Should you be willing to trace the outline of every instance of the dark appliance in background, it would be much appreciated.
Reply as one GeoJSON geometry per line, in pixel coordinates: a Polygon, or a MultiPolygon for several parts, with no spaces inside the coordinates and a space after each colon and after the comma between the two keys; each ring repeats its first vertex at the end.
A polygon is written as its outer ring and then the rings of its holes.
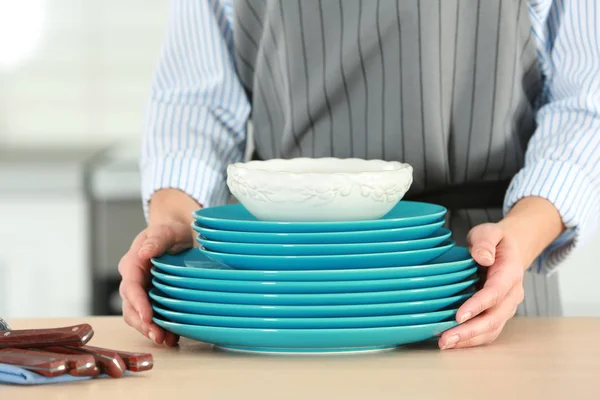
{"type": "Polygon", "coordinates": [[[144,217],[140,195],[140,178],[138,170],[137,155],[130,152],[139,148],[134,145],[127,147],[125,152],[107,155],[104,159],[100,160],[92,167],[88,181],[90,201],[90,248],[92,275],[92,315],[121,315],[122,310],[119,292],[120,275],[118,271],[118,263],[130,246],[133,239],[146,225],[144,217]]]}

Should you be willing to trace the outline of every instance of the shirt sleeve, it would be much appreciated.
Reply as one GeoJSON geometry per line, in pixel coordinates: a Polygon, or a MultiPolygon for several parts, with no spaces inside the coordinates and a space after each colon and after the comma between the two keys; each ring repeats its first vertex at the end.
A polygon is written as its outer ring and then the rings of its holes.
{"type": "Polygon", "coordinates": [[[530,1],[530,12],[534,21],[534,35],[538,39],[540,56],[545,80],[544,100],[537,116],[537,128],[527,147],[524,168],[513,178],[505,200],[505,213],[520,199],[527,196],[538,196],[548,199],[558,210],[568,230],[540,256],[535,268],[541,273],[552,273],[561,262],[578,246],[584,245],[594,236],[600,215],[600,29],[597,25],[600,9],[595,0],[530,1]]]}
{"type": "Polygon", "coordinates": [[[231,2],[223,0],[179,0],[171,2],[166,32],[153,82],[142,135],[142,144],[140,164],[144,210],[147,216],[149,200],[155,191],[165,188],[176,188],[188,194],[205,207],[226,203],[228,196],[225,176],[227,164],[243,160],[246,142],[246,125],[251,107],[236,73],[232,55],[233,39],[231,20],[233,13],[231,2]]]}

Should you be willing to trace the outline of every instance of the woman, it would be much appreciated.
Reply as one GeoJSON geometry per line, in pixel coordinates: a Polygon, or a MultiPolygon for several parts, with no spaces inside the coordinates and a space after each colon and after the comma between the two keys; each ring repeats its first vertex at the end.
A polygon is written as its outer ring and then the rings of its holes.
{"type": "Polygon", "coordinates": [[[463,237],[477,263],[487,268],[486,284],[456,312],[460,324],[439,338],[439,347],[446,350],[492,343],[513,315],[559,315],[561,311],[555,269],[574,247],[592,236],[597,223],[600,200],[600,91],[598,11],[595,0],[455,0],[369,1],[181,0],[173,3],[149,108],[141,161],[144,203],[149,225],[135,240],[119,266],[123,278],[121,289],[126,322],[157,343],[176,344],[177,338],[151,323],[152,312],[145,290],[151,257],[192,247],[195,240],[190,227],[192,210],[226,202],[225,167],[243,158],[247,143],[246,124],[252,118],[256,158],[321,156],[379,158],[410,163],[414,169],[414,183],[408,198],[442,203],[449,208],[448,224],[458,242],[463,237]]]}

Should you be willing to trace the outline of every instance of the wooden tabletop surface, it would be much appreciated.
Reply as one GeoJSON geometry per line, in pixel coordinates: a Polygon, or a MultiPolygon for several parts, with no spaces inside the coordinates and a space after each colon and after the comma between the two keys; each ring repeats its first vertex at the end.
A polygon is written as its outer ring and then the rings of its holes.
{"type": "Polygon", "coordinates": [[[509,323],[496,343],[487,347],[441,352],[433,345],[413,346],[386,353],[342,356],[262,356],[231,353],[214,350],[208,345],[183,339],[179,347],[167,348],[154,345],[125,324],[120,317],[92,317],[83,319],[18,320],[8,321],[14,329],[60,327],[86,322],[93,326],[95,333],[90,345],[130,351],[152,352],[156,366],[150,371],[118,379],[96,379],[89,381],[31,387],[0,385],[0,399],[107,399],[114,400],[135,397],[141,399],[165,399],[175,396],[188,399],[381,399],[432,399],[570,399],[600,399],[600,318],[559,318],[555,319],[515,318],[509,323]]]}

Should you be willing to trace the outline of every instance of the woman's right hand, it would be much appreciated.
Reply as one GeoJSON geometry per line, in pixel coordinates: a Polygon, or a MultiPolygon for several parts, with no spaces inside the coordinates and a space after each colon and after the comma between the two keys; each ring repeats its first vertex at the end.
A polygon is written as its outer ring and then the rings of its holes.
{"type": "Polygon", "coordinates": [[[175,254],[194,246],[194,235],[190,225],[192,220],[192,210],[200,207],[182,192],[172,193],[168,190],[153,197],[150,212],[150,221],[148,227],[138,234],[127,253],[121,259],[118,268],[122,278],[120,286],[120,294],[122,299],[123,315],[125,322],[156,343],[171,346],[176,345],[179,338],[175,335],[166,331],[152,322],[153,312],[147,293],[151,278],[150,270],[152,265],[150,259],[168,253],[175,254]],[[178,210],[176,215],[168,210],[178,210]]]}

